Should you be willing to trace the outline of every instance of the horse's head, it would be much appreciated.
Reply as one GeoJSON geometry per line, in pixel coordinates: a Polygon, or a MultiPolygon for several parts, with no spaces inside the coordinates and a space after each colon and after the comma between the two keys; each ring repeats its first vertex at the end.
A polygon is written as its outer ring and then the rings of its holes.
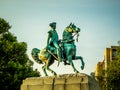
{"type": "Polygon", "coordinates": [[[78,43],[78,35],[79,37],[80,28],[79,28],[73,24],[71,22],[70,25],[66,27],[66,28],[63,33],[63,41],[67,42],[74,41],[74,39],[73,39],[75,35],[77,35],[76,40],[78,43]],[[75,33],[73,36],[72,33],[75,33]]]}
{"type": "Polygon", "coordinates": [[[71,33],[79,33],[80,32],[80,28],[79,28],[73,24],[71,22],[69,26],[68,25],[66,30],[71,33]]]}

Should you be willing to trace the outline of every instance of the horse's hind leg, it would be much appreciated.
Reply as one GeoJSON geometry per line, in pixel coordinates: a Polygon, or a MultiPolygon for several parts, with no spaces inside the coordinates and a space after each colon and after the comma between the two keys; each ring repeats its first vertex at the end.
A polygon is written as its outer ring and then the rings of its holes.
{"type": "Polygon", "coordinates": [[[82,64],[81,68],[83,71],[85,64],[82,57],[81,56],[77,56],[76,55],[75,60],[80,59],[82,64]]]}
{"type": "Polygon", "coordinates": [[[52,73],[53,75],[57,75],[56,72],[55,72],[51,69],[48,67],[53,64],[51,62],[50,64],[50,59],[49,57],[47,64],[46,65],[46,69],[52,73]]]}
{"type": "Polygon", "coordinates": [[[43,73],[44,71],[45,76],[49,76],[48,75],[46,71],[46,64],[42,67],[43,73]]]}
{"type": "Polygon", "coordinates": [[[42,68],[43,72],[44,72],[45,76],[49,76],[48,75],[46,71],[46,69],[52,73],[53,75],[57,75],[53,70],[49,68],[49,64],[45,64],[42,68]]]}
{"type": "Polygon", "coordinates": [[[51,69],[49,67],[49,65],[45,68],[49,71],[54,75],[57,75],[56,72],[55,72],[51,69]]]}

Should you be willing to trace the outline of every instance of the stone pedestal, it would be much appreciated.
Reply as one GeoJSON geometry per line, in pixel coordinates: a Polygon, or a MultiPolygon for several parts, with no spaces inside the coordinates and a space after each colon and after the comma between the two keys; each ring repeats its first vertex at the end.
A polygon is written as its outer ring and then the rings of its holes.
{"type": "Polygon", "coordinates": [[[64,75],[54,76],[43,77],[39,77],[25,78],[27,79],[23,80],[23,84],[21,86],[21,90],[100,90],[98,83],[94,80],[96,79],[94,79],[89,76],[85,74],[62,74],[64,75]]]}

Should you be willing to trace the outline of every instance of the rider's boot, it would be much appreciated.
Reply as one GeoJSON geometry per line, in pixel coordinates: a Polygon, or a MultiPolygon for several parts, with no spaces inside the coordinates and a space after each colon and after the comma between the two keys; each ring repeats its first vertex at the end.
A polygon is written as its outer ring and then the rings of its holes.
{"type": "Polygon", "coordinates": [[[69,65],[71,64],[66,61],[64,61],[64,65],[69,65]]]}
{"type": "Polygon", "coordinates": [[[64,57],[63,59],[61,54],[62,53],[60,49],[58,49],[57,52],[57,54],[59,62],[65,61],[64,57]]]}

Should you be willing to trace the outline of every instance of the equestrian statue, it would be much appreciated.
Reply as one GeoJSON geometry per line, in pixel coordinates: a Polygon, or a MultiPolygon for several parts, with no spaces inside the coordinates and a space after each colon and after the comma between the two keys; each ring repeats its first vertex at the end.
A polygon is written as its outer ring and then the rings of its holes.
{"type": "Polygon", "coordinates": [[[37,48],[33,48],[31,53],[32,57],[36,62],[40,64],[45,64],[42,67],[43,73],[44,71],[45,76],[48,76],[47,72],[46,71],[46,70],[50,71],[53,75],[57,75],[57,73],[51,69],[49,68],[54,62],[56,59],[58,62],[58,67],[60,62],[64,62],[64,65],[71,65],[75,73],[79,73],[80,72],[76,69],[74,65],[73,60],[81,60],[81,68],[83,71],[85,63],[84,62],[82,57],[80,56],[76,56],[76,48],[75,41],[74,37],[77,36],[76,39],[77,43],[78,42],[79,32],[80,32],[80,28],[76,27],[75,25],[71,23],[67,26],[63,32],[62,37],[62,39],[59,39],[58,34],[56,30],[56,22],[53,22],[48,25],[52,28],[48,31],[48,36],[47,43],[46,47],[41,50],[40,50],[37,48]]]}

